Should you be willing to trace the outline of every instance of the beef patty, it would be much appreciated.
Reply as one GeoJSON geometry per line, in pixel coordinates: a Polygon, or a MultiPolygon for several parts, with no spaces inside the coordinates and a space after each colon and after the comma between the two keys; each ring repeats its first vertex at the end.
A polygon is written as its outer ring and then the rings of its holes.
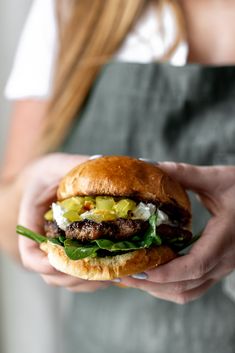
{"type": "Polygon", "coordinates": [[[192,236],[192,234],[189,230],[181,228],[176,226],[172,226],[167,224],[162,224],[157,227],[157,233],[167,241],[170,241],[176,238],[182,238],[182,240],[187,242],[191,240],[192,236]]]}
{"type": "Polygon", "coordinates": [[[139,220],[125,219],[119,218],[118,220],[97,223],[91,220],[85,220],[71,223],[66,229],[65,232],[60,229],[55,222],[46,221],[44,226],[46,235],[47,237],[54,238],[63,235],[69,239],[76,239],[82,241],[87,241],[94,240],[102,238],[109,238],[115,240],[124,240],[129,238],[136,234],[141,233],[146,231],[149,225],[148,221],[139,220]]]}
{"type": "MultiPolygon", "coordinates": [[[[140,233],[144,233],[147,229],[149,225],[149,221],[126,219],[119,218],[118,220],[97,223],[91,220],[85,220],[71,223],[66,229],[66,231],[61,230],[56,223],[57,222],[45,221],[45,227],[44,225],[46,236],[50,238],[54,238],[58,237],[62,235],[69,239],[76,239],[84,242],[98,239],[103,238],[115,240],[124,240],[130,238],[136,234],[140,233]]],[[[182,237],[184,242],[185,241],[189,242],[192,237],[192,233],[185,229],[178,227],[165,224],[161,224],[161,225],[157,227],[157,232],[166,242],[171,240],[175,238],[182,237]]]]}

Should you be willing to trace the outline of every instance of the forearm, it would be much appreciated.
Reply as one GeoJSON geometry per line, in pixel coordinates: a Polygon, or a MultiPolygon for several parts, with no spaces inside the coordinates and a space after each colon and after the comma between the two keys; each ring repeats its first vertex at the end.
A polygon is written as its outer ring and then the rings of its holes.
{"type": "MultiPolygon", "coordinates": [[[[88,159],[88,156],[71,155],[55,153],[40,158],[28,164],[27,167],[23,168],[13,180],[5,179],[0,180],[0,191],[1,195],[0,202],[0,249],[16,259],[19,259],[18,242],[17,236],[15,231],[22,199],[24,199],[25,195],[32,195],[33,192],[42,192],[46,189],[53,187],[57,187],[61,175],[65,174],[76,165],[83,162],[88,159]]],[[[41,195],[37,194],[37,198],[41,195]]]]}
{"type": "Polygon", "coordinates": [[[0,192],[1,196],[0,201],[0,249],[7,254],[12,257],[16,260],[20,259],[18,247],[18,240],[15,229],[16,227],[22,190],[21,176],[16,179],[11,181],[4,181],[0,182],[0,192]]]}
{"type": "Polygon", "coordinates": [[[15,101],[12,107],[11,122],[9,127],[8,137],[3,160],[0,167],[0,191],[1,195],[0,200],[0,249],[11,255],[15,258],[19,259],[17,240],[17,236],[15,231],[21,199],[29,182],[33,178],[30,174],[31,166],[35,162],[37,155],[35,155],[35,141],[40,140],[43,123],[47,116],[48,100],[24,99],[15,101]]]}

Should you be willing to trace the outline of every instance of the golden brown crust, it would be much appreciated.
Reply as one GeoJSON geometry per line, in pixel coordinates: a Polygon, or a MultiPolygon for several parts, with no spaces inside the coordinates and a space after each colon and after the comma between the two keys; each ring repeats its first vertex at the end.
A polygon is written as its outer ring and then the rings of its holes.
{"type": "Polygon", "coordinates": [[[64,248],[48,241],[47,243],[41,243],[40,248],[47,253],[50,264],[55,268],[60,271],[79,278],[89,280],[110,280],[121,277],[145,271],[152,268],[156,267],[169,261],[176,257],[176,255],[169,247],[161,246],[148,249],[143,249],[112,257],[96,258],[87,258],[80,260],[70,260],[65,253],[64,248]]]}
{"type": "Polygon", "coordinates": [[[144,201],[169,205],[181,209],[188,223],[191,217],[191,209],[189,199],[185,191],[178,182],[171,179],[167,174],[154,164],[145,162],[140,160],[124,156],[107,156],[85,162],[79,165],[69,172],[62,180],[59,186],[57,193],[58,200],[62,200],[77,195],[85,196],[88,195],[95,195],[118,196],[127,197],[144,201]]]}

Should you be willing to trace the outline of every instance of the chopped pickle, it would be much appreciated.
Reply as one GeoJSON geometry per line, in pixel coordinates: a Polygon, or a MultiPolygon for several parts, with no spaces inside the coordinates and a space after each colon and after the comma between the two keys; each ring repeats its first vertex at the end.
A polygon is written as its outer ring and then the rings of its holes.
{"type": "Polygon", "coordinates": [[[116,214],[114,211],[106,210],[90,210],[92,211],[88,211],[82,214],[81,216],[83,219],[87,219],[92,220],[96,222],[109,221],[116,220],[116,214]]]}
{"type": "MultiPolygon", "coordinates": [[[[112,221],[118,218],[126,218],[131,216],[130,213],[136,209],[136,202],[127,198],[115,201],[114,197],[108,196],[99,196],[95,197],[91,196],[75,196],[56,203],[60,206],[63,217],[69,222],[80,221],[84,219],[89,219],[97,222],[108,221],[112,221]]],[[[50,210],[43,216],[48,220],[52,220],[54,219],[52,210],[50,210]]]]}
{"type": "Polygon", "coordinates": [[[84,199],[85,201],[89,201],[95,204],[95,197],[91,196],[85,196],[84,199]]]}
{"type": "Polygon", "coordinates": [[[100,196],[97,196],[96,199],[96,209],[101,210],[112,210],[115,205],[115,201],[114,201],[113,197],[100,196]]]}
{"type": "Polygon", "coordinates": [[[132,200],[128,199],[123,199],[119,201],[118,201],[114,207],[113,208],[117,215],[117,217],[122,218],[127,218],[128,216],[129,211],[133,211],[136,207],[136,203],[132,200]]]}
{"type": "Polygon", "coordinates": [[[67,211],[67,212],[63,214],[63,218],[64,217],[69,221],[71,222],[80,221],[82,220],[81,216],[79,215],[77,211],[71,210],[67,211]]]}
{"type": "Polygon", "coordinates": [[[82,197],[71,197],[71,198],[64,200],[61,202],[58,203],[63,207],[63,208],[66,212],[69,211],[74,211],[81,212],[83,208],[84,204],[84,198],[82,197]]]}
{"type": "Polygon", "coordinates": [[[48,210],[44,215],[44,219],[48,221],[53,221],[53,213],[52,209],[48,210]]]}
{"type": "Polygon", "coordinates": [[[90,210],[94,208],[95,208],[95,204],[89,201],[85,201],[84,204],[83,208],[85,209],[83,210],[90,210]]]}
{"type": "Polygon", "coordinates": [[[95,208],[95,199],[94,197],[86,196],[84,198],[84,204],[83,208],[86,210],[90,210],[94,208],[95,208]]]}

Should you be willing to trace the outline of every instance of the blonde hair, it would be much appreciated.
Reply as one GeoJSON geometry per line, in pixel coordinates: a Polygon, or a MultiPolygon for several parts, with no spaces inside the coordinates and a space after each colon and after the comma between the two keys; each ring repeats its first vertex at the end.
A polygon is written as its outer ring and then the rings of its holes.
{"type": "MultiPolygon", "coordinates": [[[[116,52],[131,29],[139,18],[147,5],[151,2],[161,7],[166,3],[172,6],[175,12],[177,20],[179,24],[179,29],[182,28],[182,19],[174,0],[57,0],[57,12],[59,32],[59,50],[54,83],[54,92],[48,110],[48,115],[43,127],[43,133],[40,139],[38,153],[43,153],[54,150],[61,144],[67,135],[74,119],[79,114],[94,81],[101,68],[112,56],[116,52]]],[[[164,56],[162,60],[167,60],[168,56],[174,51],[182,37],[182,31],[179,30],[175,43],[164,56]]]]}

